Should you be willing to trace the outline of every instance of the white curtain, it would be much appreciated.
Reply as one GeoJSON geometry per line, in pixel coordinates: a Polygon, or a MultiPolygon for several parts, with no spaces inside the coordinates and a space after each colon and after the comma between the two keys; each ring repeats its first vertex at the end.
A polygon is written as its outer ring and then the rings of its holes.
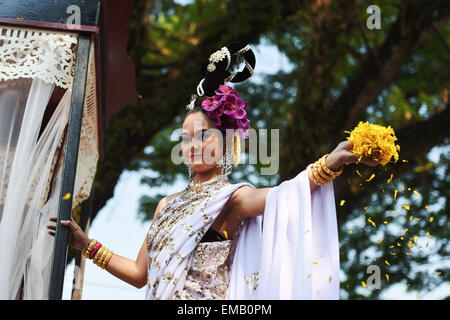
{"type": "Polygon", "coordinates": [[[3,114],[15,114],[15,111],[5,111],[12,110],[10,97],[19,94],[20,87],[8,89],[8,84],[0,93],[0,114],[2,115],[1,134],[1,164],[7,169],[3,169],[0,190],[4,190],[3,205],[0,224],[0,288],[0,299],[16,299],[23,278],[24,284],[23,299],[43,299],[47,298],[49,272],[42,272],[50,266],[53,244],[53,239],[46,235],[45,225],[50,216],[56,216],[55,197],[59,196],[55,187],[49,201],[42,208],[52,170],[55,152],[60,143],[68,118],[71,91],[67,90],[40,137],[39,134],[44,113],[54,87],[55,86],[35,77],[32,81],[23,113],[22,121],[19,121],[20,115],[15,115],[16,120],[8,124],[3,122],[3,114]],[[28,280],[33,276],[33,286],[28,280]],[[18,137],[13,136],[18,133],[18,137]]]}

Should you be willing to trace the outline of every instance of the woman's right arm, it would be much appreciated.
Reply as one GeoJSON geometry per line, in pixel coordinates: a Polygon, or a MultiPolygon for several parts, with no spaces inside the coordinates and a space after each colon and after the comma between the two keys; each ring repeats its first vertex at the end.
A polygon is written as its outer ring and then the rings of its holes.
{"type": "MultiPolygon", "coordinates": [[[[129,259],[121,256],[114,253],[110,259],[105,269],[114,276],[138,288],[141,288],[145,286],[147,282],[147,249],[146,240],[144,240],[137,257],[136,260],[129,259]]],[[[76,223],[76,222],[72,220],[70,221],[61,221],[61,225],[68,227],[70,231],[69,236],[69,246],[77,250],[82,251],[86,249],[91,239],[86,235],[76,223]]],[[[164,197],[159,203],[155,211],[153,221],[155,221],[159,213],[165,205],[167,201],[164,197]]],[[[46,227],[51,230],[56,230],[56,226],[50,225],[46,227]]],[[[50,221],[56,223],[56,218],[51,218],[50,221]]],[[[55,232],[49,231],[50,235],[55,236],[55,232]]]]}

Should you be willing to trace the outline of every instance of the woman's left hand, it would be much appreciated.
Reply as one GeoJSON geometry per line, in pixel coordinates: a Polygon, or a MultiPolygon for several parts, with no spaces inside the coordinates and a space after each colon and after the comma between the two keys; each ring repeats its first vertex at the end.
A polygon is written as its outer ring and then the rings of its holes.
{"type": "MultiPolygon", "coordinates": [[[[326,159],[326,163],[329,168],[334,171],[339,171],[342,166],[352,163],[357,163],[360,156],[350,151],[353,147],[353,142],[349,141],[342,141],[328,156],[326,159]]],[[[376,167],[379,163],[369,158],[363,157],[359,162],[367,165],[371,167],[376,167]]]]}

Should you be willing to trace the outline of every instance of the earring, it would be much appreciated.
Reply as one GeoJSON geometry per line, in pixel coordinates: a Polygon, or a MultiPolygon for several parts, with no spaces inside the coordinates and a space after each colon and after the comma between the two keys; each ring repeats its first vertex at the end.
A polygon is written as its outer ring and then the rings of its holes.
{"type": "Polygon", "coordinates": [[[228,147],[225,153],[217,164],[216,166],[222,168],[221,174],[227,176],[232,173],[232,167],[233,157],[230,150],[229,151],[228,147]]]}
{"type": "Polygon", "coordinates": [[[192,185],[194,180],[194,176],[195,174],[194,169],[193,171],[189,165],[188,164],[189,180],[189,185],[192,185]]]}

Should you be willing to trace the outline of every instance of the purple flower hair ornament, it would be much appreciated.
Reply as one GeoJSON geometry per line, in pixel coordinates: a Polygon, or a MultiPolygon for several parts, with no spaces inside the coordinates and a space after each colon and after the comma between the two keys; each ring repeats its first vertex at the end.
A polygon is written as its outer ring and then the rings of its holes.
{"type": "Polygon", "coordinates": [[[232,130],[242,129],[241,135],[243,134],[244,139],[248,139],[248,131],[250,128],[250,122],[246,116],[247,112],[246,112],[248,103],[243,101],[237,91],[226,85],[220,85],[218,90],[215,91],[215,95],[205,99],[202,103],[202,107],[207,113],[210,118],[213,122],[222,132],[226,132],[226,129],[234,129],[232,130]]]}

